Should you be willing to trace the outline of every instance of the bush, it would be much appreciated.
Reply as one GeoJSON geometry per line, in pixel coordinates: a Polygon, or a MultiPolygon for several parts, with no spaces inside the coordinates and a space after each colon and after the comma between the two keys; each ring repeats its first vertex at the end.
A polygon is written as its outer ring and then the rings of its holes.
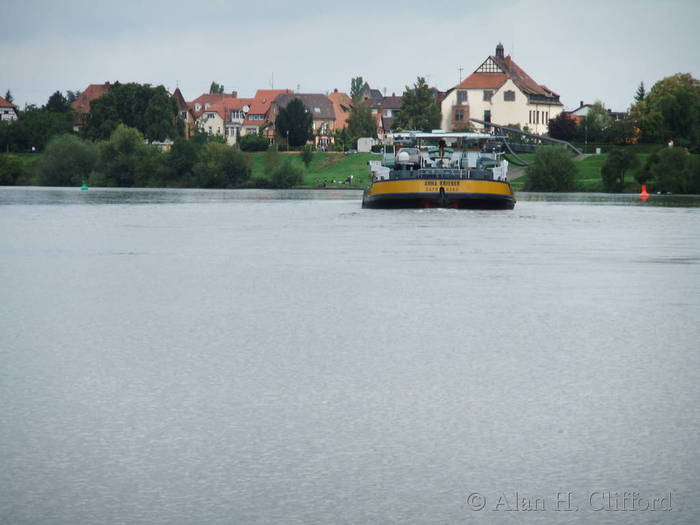
{"type": "Polygon", "coordinates": [[[97,162],[97,150],[94,144],[71,134],[63,134],[55,137],[49,141],[43,154],[38,160],[35,168],[39,184],[47,186],[79,186],[83,180],[87,180],[97,162]]]}
{"type": "Polygon", "coordinates": [[[312,160],[314,155],[312,151],[311,146],[307,144],[308,145],[305,145],[301,152],[301,159],[307,169],[312,160]]]}
{"type": "Polygon", "coordinates": [[[601,170],[601,177],[605,191],[610,192],[619,192],[624,189],[625,181],[625,175],[628,171],[636,169],[639,165],[637,157],[632,151],[625,148],[617,148],[610,151],[601,170]]]}
{"type": "Polygon", "coordinates": [[[245,135],[240,138],[238,142],[239,146],[242,151],[253,152],[258,152],[265,151],[269,148],[269,143],[268,139],[263,136],[258,134],[252,135],[245,135]]]}
{"type": "Polygon", "coordinates": [[[27,174],[27,170],[21,158],[16,155],[8,154],[0,157],[0,186],[8,186],[17,184],[19,180],[23,179],[27,174]]]}
{"type": "Polygon", "coordinates": [[[303,168],[293,163],[291,158],[287,157],[282,161],[272,170],[271,177],[272,186],[276,188],[290,188],[301,183],[303,176],[303,168]]]}
{"type": "Polygon", "coordinates": [[[98,145],[98,158],[97,169],[99,176],[95,179],[109,186],[132,187],[136,181],[137,168],[147,154],[148,147],[144,143],[142,134],[136,129],[120,124],[111,135],[109,140],[98,145]]]}
{"type": "Polygon", "coordinates": [[[278,165],[281,161],[281,156],[277,150],[272,146],[270,146],[265,154],[263,162],[264,166],[264,171],[267,176],[271,177],[273,171],[278,165]]]}
{"type": "Polygon", "coordinates": [[[242,185],[250,178],[251,170],[244,155],[227,145],[215,142],[210,142],[203,148],[200,158],[194,168],[195,181],[198,187],[207,188],[232,188],[242,185]]]}
{"type": "Polygon", "coordinates": [[[528,179],[526,185],[526,190],[533,191],[543,191],[558,192],[571,191],[573,188],[573,181],[576,170],[575,164],[571,157],[570,153],[563,147],[544,147],[539,149],[536,154],[534,163],[526,168],[526,172],[528,179]]]}
{"type": "Polygon", "coordinates": [[[689,163],[690,157],[686,149],[674,147],[675,148],[665,148],[649,158],[645,170],[650,177],[650,182],[654,190],[663,192],[676,193],[691,193],[692,189],[695,186],[693,178],[694,163],[689,163]]]}

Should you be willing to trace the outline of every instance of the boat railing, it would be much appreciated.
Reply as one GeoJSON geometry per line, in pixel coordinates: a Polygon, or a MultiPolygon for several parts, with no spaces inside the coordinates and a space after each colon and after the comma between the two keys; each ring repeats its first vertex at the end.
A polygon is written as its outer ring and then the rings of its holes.
{"type": "Polygon", "coordinates": [[[424,168],[413,170],[391,170],[389,180],[443,179],[466,180],[505,180],[500,177],[494,177],[493,170],[458,169],[436,168],[424,168]]]}

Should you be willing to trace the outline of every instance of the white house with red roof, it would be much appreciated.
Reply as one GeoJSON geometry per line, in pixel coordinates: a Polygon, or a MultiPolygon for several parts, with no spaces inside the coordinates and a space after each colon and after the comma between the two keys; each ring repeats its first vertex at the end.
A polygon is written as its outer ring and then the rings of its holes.
{"type": "Polygon", "coordinates": [[[532,132],[540,134],[547,133],[549,120],[554,118],[562,111],[563,106],[559,99],[559,95],[545,86],[537,83],[508,56],[504,56],[503,44],[498,43],[495,55],[489,57],[470,75],[456,86],[446,92],[441,105],[442,115],[442,130],[453,131],[464,129],[472,118],[503,125],[518,124],[523,128],[527,127],[532,132]]]}
{"type": "Polygon", "coordinates": [[[18,119],[18,114],[15,106],[4,98],[0,96],[0,120],[5,121],[13,121],[18,119]]]}
{"type": "Polygon", "coordinates": [[[188,104],[193,111],[196,118],[196,124],[200,130],[210,134],[223,136],[228,144],[235,145],[242,134],[243,126],[254,100],[250,98],[238,98],[234,95],[215,95],[207,94],[199,97],[188,104]]]}

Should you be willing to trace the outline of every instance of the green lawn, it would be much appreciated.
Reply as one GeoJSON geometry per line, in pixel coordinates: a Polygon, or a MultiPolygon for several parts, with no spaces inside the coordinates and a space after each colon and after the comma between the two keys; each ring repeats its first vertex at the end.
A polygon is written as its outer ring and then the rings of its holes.
{"type": "MultiPolygon", "coordinates": [[[[380,158],[379,154],[360,153],[352,154],[316,152],[307,170],[304,166],[298,153],[283,153],[279,155],[291,155],[294,163],[304,168],[304,177],[301,187],[346,187],[363,188],[369,185],[369,171],[367,161],[380,158]],[[354,182],[350,185],[343,182],[352,174],[354,182]]],[[[251,160],[252,177],[266,178],[264,170],[264,160],[265,152],[259,153],[245,153],[251,160]]]]}
{"type": "MultiPolygon", "coordinates": [[[[587,157],[579,161],[575,161],[578,170],[574,177],[575,191],[586,192],[604,192],[601,177],[601,169],[607,158],[607,154],[601,154],[587,157]]],[[[632,172],[626,178],[625,192],[640,192],[639,184],[635,181],[632,172]]],[[[526,175],[512,181],[511,186],[516,190],[523,190],[527,181],[526,175]]],[[[650,154],[637,154],[641,167],[645,163],[650,154]]]]}

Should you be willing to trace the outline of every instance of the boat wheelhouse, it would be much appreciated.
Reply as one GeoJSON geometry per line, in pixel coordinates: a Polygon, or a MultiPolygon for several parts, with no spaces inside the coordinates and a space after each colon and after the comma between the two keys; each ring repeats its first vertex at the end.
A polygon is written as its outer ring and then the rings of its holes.
{"type": "Polygon", "coordinates": [[[399,132],[388,135],[389,143],[384,146],[381,160],[369,162],[372,184],[363,194],[363,208],[421,208],[438,207],[492,209],[513,209],[515,202],[514,194],[507,178],[508,164],[500,150],[500,145],[494,135],[482,133],[436,131],[431,133],[423,132],[399,132]]]}

